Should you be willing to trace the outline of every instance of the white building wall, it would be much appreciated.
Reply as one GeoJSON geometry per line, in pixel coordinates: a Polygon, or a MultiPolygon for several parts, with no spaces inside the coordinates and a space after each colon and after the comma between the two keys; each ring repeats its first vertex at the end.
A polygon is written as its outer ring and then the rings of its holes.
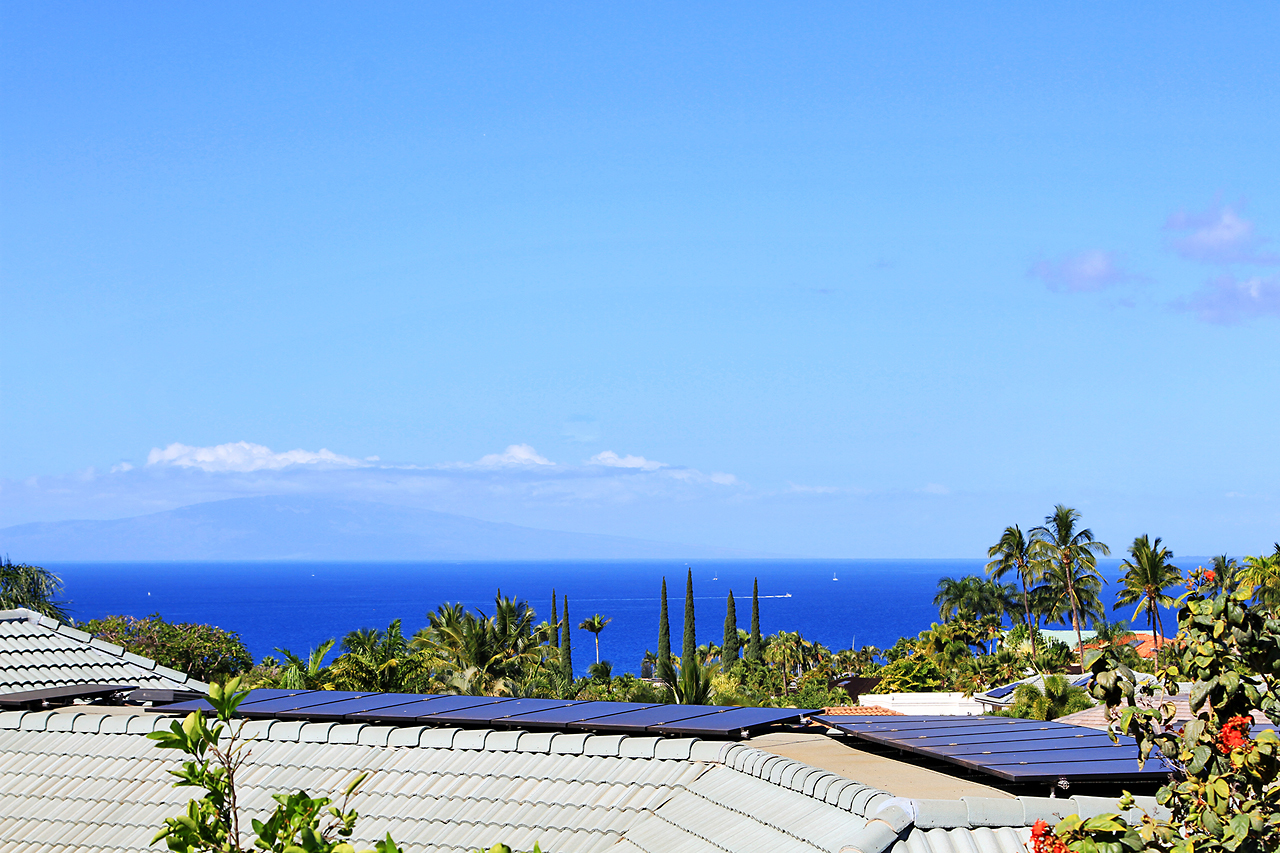
{"type": "Polygon", "coordinates": [[[943,715],[972,716],[981,715],[984,711],[984,706],[978,701],[959,692],[937,692],[935,693],[911,693],[865,694],[861,695],[861,703],[867,705],[877,705],[907,715],[943,715]]]}

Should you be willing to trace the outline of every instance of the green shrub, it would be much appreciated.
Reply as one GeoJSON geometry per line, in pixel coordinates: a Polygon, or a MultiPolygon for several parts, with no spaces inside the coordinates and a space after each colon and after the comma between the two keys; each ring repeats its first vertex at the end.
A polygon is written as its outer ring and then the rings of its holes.
{"type": "Polygon", "coordinates": [[[208,625],[192,623],[168,623],[157,613],[143,619],[126,616],[110,616],[78,625],[81,629],[103,640],[123,647],[126,651],[152,659],[164,666],[179,670],[200,681],[211,682],[248,671],[253,665],[253,659],[237,633],[208,625]]]}

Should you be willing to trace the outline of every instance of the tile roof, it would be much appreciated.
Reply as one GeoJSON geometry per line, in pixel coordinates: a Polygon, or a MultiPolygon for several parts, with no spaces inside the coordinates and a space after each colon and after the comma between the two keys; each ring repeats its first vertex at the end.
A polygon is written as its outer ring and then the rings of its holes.
{"type": "Polygon", "coordinates": [[[902,712],[876,705],[857,705],[853,706],[836,706],[823,709],[823,714],[829,716],[833,715],[838,716],[844,715],[855,716],[903,716],[902,712]]]}
{"type": "MultiPolygon", "coordinates": [[[[1173,725],[1179,725],[1197,716],[1191,710],[1189,702],[1189,685],[1185,685],[1181,693],[1171,696],[1160,690],[1152,697],[1143,697],[1139,703],[1144,707],[1158,707],[1166,703],[1172,703],[1174,707],[1173,725]]],[[[1108,710],[1105,705],[1100,704],[1087,709],[1057,718],[1056,722],[1068,724],[1105,731],[1109,728],[1108,710]]],[[[1262,711],[1256,710],[1252,713],[1255,726],[1272,726],[1271,722],[1262,711]]]]}
{"type": "MultiPolygon", "coordinates": [[[[360,811],[359,840],[367,843],[389,831],[411,851],[473,850],[501,842],[526,851],[536,842],[548,853],[615,851],[624,853],[695,853],[723,851],[910,853],[1024,853],[1031,823],[1076,812],[1087,816],[1114,809],[1114,800],[1101,798],[924,800],[903,798],[802,763],[736,743],[692,739],[272,721],[247,722],[245,732],[256,739],[249,765],[241,771],[243,803],[259,815],[270,803],[269,794],[300,787],[321,794],[341,788],[357,771],[373,772],[354,805],[360,811]]],[[[106,713],[88,706],[60,712],[0,712],[0,850],[15,842],[46,851],[143,851],[165,817],[178,813],[192,792],[171,786],[179,755],[158,749],[144,734],[168,726],[174,717],[151,713],[106,713]]]]}
{"type": "Polygon", "coordinates": [[[125,652],[121,647],[97,639],[82,631],[26,609],[0,610],[0,694],[74,684],[135,684],[139,687],[185,689],[207,692],[207,685],[190,678],[184,673],[158,665],[155,661],[125,652]]]}
{"type": "MultiPolygon", "coordinates": [[[[813,767],[736,743],[643,737],[264,721],[246,724],[256,741],[249,766],[241,772],[246,807],[261,814],[273,792],[301,788],[330,793],[363,769],[373,773],[354,805],[363,814],[357,830],[365,843],[390,831],[412,851],[486,848],[499,841],[524,850],[538,843],[547,851],[646,851],[650,853],[751,850],[804,853],[855,848],[865,853],[1021,853],[1032,822],[1049,808],[1065,814],[1077,806],[1075,800],[955,802],[903,799],[813,767]]],[[[16,841],[47,851],[144,850],[163,818],[178,813],[192,792],[170,786],[178,754],[159,750],[144,734],[167,725],[174,719],[160,714],[106,714],[89,708],[0,714],[0,846],[16,841]]]]}

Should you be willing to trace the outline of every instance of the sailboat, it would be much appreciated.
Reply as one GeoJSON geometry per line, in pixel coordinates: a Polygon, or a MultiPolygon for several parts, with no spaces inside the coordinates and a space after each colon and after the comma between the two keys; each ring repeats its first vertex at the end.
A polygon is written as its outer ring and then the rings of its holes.
{"type": "Polygon", "coordinates": [[[833,576],[832,580],[834,581],[838,581],[838,577],[837,577],[835,572],[833,572],[833,576]]]}

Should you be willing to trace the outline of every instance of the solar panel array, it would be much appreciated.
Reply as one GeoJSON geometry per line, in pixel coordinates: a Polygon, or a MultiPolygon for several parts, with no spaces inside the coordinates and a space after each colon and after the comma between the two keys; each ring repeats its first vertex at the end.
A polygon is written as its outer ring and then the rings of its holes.
{"type": "Polygon", "coordinates": [[[1140,770],[1138,763],[1138,748],[1132,738],[1121,737],[1115,744],[1106,732],[1061,723],[988,716],[976,717],[904,716],[869,718],[851,721],[846,717],[814,717],[818,721],[863,740],[952,763],[1011,782],[1072,782],[1164,781],[1172,769],[1156,751],[1140,770]]]}
{"type": "MultiPolygon", "coordinates": [[[[993,698],[1003,698],[1010,695],[1019,687],[1028,682],[1025,680],[1021,680],[997,687],[986,691],[983,695],[993,698]]],[[[1086,687],[1092,679],[1091,673],[1075,679],[1071,684],[1078,687],[1086,687]]]]}
{"type": "MultiPolygon", "coordinates": [[[[303,720],[321,722],[358,722],[403,725],[464,726],[634,734],[693,735],[708,738],[742,738],[775,726],[800,722],[802,717],[814,714],[814,710],[587,701],[447,695],[254,689],[238,708],[239,716],[251,719],[303,720]]],[[[169,712],[212,711],[206,699],[161,706],[158,710],[169,712]]]]}

